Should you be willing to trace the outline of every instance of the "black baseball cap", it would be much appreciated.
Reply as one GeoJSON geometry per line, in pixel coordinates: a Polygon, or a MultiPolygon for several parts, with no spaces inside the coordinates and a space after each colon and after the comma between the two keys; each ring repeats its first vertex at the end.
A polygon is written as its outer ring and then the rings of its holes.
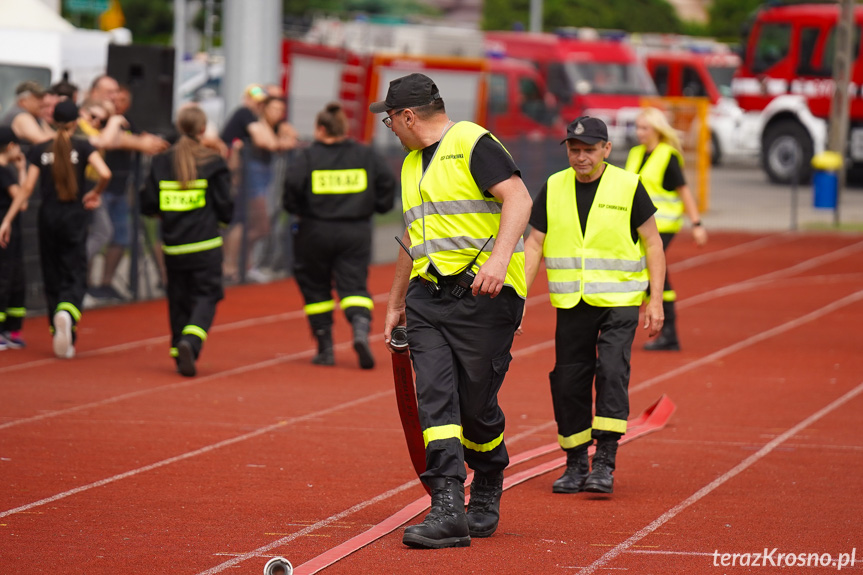
{"type": "Polygon", "coordinates": [[[2,126],[0,129],[0,147],[4,147],[11,143],[20,143],[19,139],[10,126],[2,126]]]}
{"type": "Polygon", "coordinates": [[[414,73],[395,79],[390,82],[385,101],[374,102],[368,107],[371,113],[383,113],[390,110],[423,106],[441,98],[440,92],[434,82],[428,76],[418,73],[414,73]]]}
{"type": "Polygon", "coordinates": [[[598,142],[608,142],[608,131],[605,123],[601,119],[589,116],[582,116],[568,124],[566,138],[560,142],[563,144],[568,140],[574,139],[587,144],[594,144],[598,142]]]}
{"type": "Polygon", "coordinates": [[[78,120],[79,115],[79,110],[77,105],[71,100],[63,100],[56,104],[53,114],[54,121],[58,123],[67,123],[78,120]]]}

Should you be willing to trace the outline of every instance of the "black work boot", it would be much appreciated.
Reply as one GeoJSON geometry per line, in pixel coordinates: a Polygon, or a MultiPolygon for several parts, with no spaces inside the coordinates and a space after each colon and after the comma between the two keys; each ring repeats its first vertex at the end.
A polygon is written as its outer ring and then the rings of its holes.
{"type": "Polygon", "coordinates": [[[567,450],[567,466],[562,476],[554,482],[552,491],[555,493],[577,493],[582,491],[589,472],[587,445],[585,445],[574,449],[567,450]]]}
{"type": "Polygon", "coordinates": [[[412,547],[434,549],[453,547],[470,547],[470,537],[468,524],[464,508],[464,486],[460,481],[454,478],[434,478],[427,482],[431,490],[431,510],[425,518],[422,523],[405,528],[403,539],[404,544],[412,547]]]}
{"type": "Polygon", "coordinates": [[[366,369],[371,369],[375,366],[375,361],[369,344],[370,318],[358,315],[353,317],[352,321],[353,333],[353,346],[358,355],[361,368],[366,369]]]}
{"type": "Polygon", "coordinates": [[[313,364],[329,366],[335,365],[331,328],[320,328],[313,331],[318,343],[318,352],[312,359],[313,364]]]}
{"type": "Polygon", "coordinates": [[[618,444],[616,440],[605,440],[603,441],[598,441],[596,451],[593,458],[592,465],[592,469],[585,482],[583,488],[584,491],[601,493],[613,493],[613,478],[612,473],[615,468],[615,461],[618,444]]]}
{"type": "Polygon", "coordinates": [[[479,538],[490,537],[497,529],[500,516],[500,500],[503,489],[503,471],[494,473],[486,474],[476,473],[470,487],[470,500],[468,504],[466,513],[470,536],[479,538]]]}
{"type": "Polygon", "coordinates": [[[676,330],[676,312],[674,302],[663,302],[663,308],[665,319],[662,329],[658,337],[648,342],[644,345],[644,349],[650,351],[679,351],[680,347],[676,330]]]}

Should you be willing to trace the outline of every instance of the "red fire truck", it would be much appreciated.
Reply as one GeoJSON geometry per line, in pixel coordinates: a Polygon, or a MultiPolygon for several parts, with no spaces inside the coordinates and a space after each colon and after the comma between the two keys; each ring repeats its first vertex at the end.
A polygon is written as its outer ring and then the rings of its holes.
{"type": "Polygon", "coordinates": [[[553,107],[548,105],[544,81],[536,69],[520,61],[504,58],[471,58],[452,56],[410,55],[379,51],[363,54],[350,50],[295,40],[285,40],[283,44],[283,84],[288,95],[288,118],[302,136],[309,137],[314,133],[314,117],[327,101],[341,100],[349,119],[351,135],[365,142],[377,141],[390,146],[394,140],[377,117],[368,113],[368,104],[385,98],[389,80],[414,72],[425,73],[434,79],[443,94],[450,118],[474,121],[488,127],[496,136],[541,139],[550,135],[559,136],[565,132],[553,107]]]}
{"type": "Polygon", "coordinates": [[[644,96],[656,96],[656,90],[643,64],[639,60],[634,50],[623,40],[612,40],[600,38],[570,37],[548,34],[517,32],[487,32],[485,37],[487,53],[531,61],[539,71],[549,91],[556,98],[563,120],[570,121],[584,113],[603,118],[609,126],[610,137],[620,151],[634,143],[634,120],[638,113],[640,98],[644,96]]]}
{"type": "MultiPolygon", "coordinates": [[[[823,151],[826,145],[827,123],[834,86],[832,78],[839,8],[837,4],[796,4],[764,7],[757,12],[745,38],[743,61],[732,83],[732,91],[742,109],[757,118],[749,135],[761,144],[762,165],[770,180],[777,183],[808,180],[811,175],[810,162],[813,154],[823,151]]],[[[857,6],[854,11],[855,27],[851,81],[848,87],[850,99],[849,157],[853,164],[863,164],[863,99],[860,94],[863,83],[863,61],[860,57],[860,29],[863,24],[863,7],[857,6]]]]}

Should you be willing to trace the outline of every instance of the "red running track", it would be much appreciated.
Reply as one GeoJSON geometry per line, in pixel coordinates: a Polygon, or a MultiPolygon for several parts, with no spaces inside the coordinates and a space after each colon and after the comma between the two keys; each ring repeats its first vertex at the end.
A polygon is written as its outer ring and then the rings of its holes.
{"type": "MultiPolygon", "coordinates": [[[[86,312],[81,327],[78,359],[63,362],[53,359],[43,317],[26,320],[27,350],[0,352],[0,573],[260,573],[268,558],[280,554],[299,567],[381,523],[424,495],[410,465],[396,409],[388,357],[379,335],[374,339],[378,368],[359,370],[344,318],[337,318],[337,367],[311,366],[313,347],[294,282],[230,288],[193,380],[176,375],[167,356],[167,310],[163,301],[86,312]]],[[[863,526],[858,495],[863,464],[863,336],[863,236],[714,234],[707,249],[697,251],[684,236],[671,247],[670,262],[680,310],[681,353],[642,352],[644,333],[637,336],[631,385],[632,412],[638,413],[666,393],[678,407],[665,429],[620,448],[614,495],[550,493],[559,468],[525,481],[504,492],[500,531],[463,549],[424,551],[403,547],[399,528],[326,568],[324,573],[584,573],[690,574],[771,572],[777,560],[795,563],[785,573],[822,573],[863,568],[863,526]]],[[[507,440],[513,458],[555,441],[547,377],[553,363],[553,311],[540,281],[528,299],[527,333],[518,339],[500,401],[508,417],[507,440]]],[[[379,308],[374,322],[379,332],[392,266],[374,267],[370,286],[379,308]]],[[[553,469],[561,454],[552,452],[508,469],[507,479],[541,464],[553,469]]]]}

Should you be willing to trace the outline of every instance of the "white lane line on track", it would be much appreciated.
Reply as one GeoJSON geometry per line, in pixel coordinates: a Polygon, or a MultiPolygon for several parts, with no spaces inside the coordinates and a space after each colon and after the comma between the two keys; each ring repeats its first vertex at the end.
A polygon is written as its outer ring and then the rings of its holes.
{"type": "Polygon", "coordinates": [[[393,391],[387,390],[346,402],[315,412],[283,420],[277,423],[231,438],[145,466],[85,485],[27,504],[0,513],[0,518],[19,513],[80,493],[125,479],[225,447],[258,437],[289,425],[318,418],[341,410],[348,409],[391,395],[393,391]]]}
{"type": "Polygon", "coordinates": [[[645,538],[674,517],[762,459],[783,443],[804,429],[863,393],[863,382],[854,388],[764,445],[759,451],[745,459],[739,464],[660,516],[655,520],[603,555],[590,565],[580,570],[577,575],[589,575],[606,565],[635,544],[645,538]]]}
{"type": "Polygon", "coordinates": [[[789,331],[802,325],[816,320],[843,307],[863,300],[863,289],[830,303],[809,313],[777,326],[754,335],[717,351],[701,357],[686,364],[646,380],[630,388],[630,394],[647,389],[658,383],[680,375],[698,368],[760,342],[789,331]]]}
{"type": "MultiPolygon", "coordinates": [[[[69,408],[49,412],[0,424],[0,430],[27,423],[33,422],[125,401],[153,393],[179,389],[256,370],[268,368],[284,363],[313,356],[316,351],[307,349],[306,351],[285,355],[253,364],[238,367],[205,376],[193,378],[166,385],[140,390],[69,408]]],[[[335,349],[343,349],[352,348],[352,342],[343,342],[335,345],[335,349]]],[[[382,335],[369,337],[370,342],[384,339],[382,335]]]]}
{"type": "Polygon", "coordinates": [[[747,290],[754,284],[769,282],[784,278],[851,255],[863,249],[863,242],[858,242],[828,253],[805,260],[794,265],[754,277],[741,282],[732,284],[686,298],[678,303],[678,308],[684,308],[717,298],[747,290]]]}
{"type": "Polygon", "coordinates": [[[357,504],[341,512],[313,524],[301,530],[251,551],[237,556],[230,560],[205,571],[201,572],[197,575],[213,575],[251,559],[257,558],[261,555],[271,550],[284,545],[298,538],[309,534],[355,513],[369,506],[384,500],[405,490],[416,486],[418,481],[410,481],[373,498],[357,504]]]}

